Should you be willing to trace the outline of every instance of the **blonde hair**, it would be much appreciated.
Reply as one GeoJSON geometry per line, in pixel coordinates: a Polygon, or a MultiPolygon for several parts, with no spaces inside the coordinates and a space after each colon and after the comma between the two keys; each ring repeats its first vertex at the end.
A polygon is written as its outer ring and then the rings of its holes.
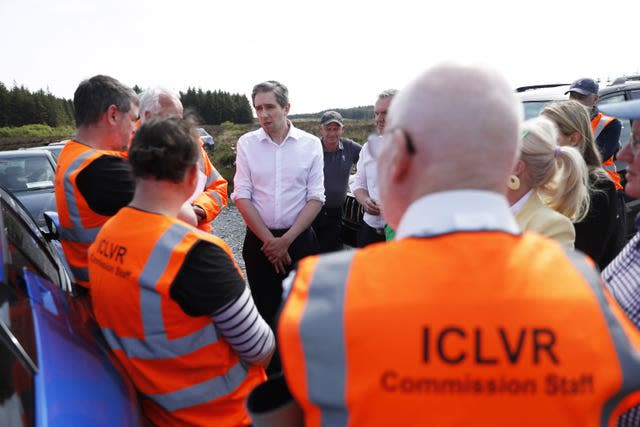
{"type": "Polygon", "coordinates": [[[557,125],[560,132],[566,136],[568,136],[577,131],[582,137],[581,140],[577,146],[588,167],[590,175],[597,181],[605,179],[610,179],[608,175],[602,167],[602,160],[596,145],[587,108],[577,101],[571,100],[555,102],[545,107],[540,114],[549,118],[557,125]]]}
{"type": "Polygon", "coordinates": [[[527,165],[526,176],[531,187],[540,194],[541,198],[549,207],[566,216],[573,222],[580,222],[587,214],[590,204],[588,179],[589,175],[587,166],[580,152],[573,147],[567,146],[562,147],[557,144],[557,129],[552,121],[544,117],[536,117],[525,122],[522,129],[521,152],[521,160],[527,165]]]}

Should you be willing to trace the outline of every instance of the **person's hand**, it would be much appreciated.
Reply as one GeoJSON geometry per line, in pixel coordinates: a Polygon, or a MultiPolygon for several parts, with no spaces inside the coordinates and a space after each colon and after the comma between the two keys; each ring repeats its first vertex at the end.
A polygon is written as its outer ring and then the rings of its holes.
{"type": "Polygon", "coordinates": [[[284,257],[285,258],[274,258],[272,262],[271,258],[270,261],[273,265],[276,272],[277,273],[282,274],[286,274],[286,272],[287,266],[291,265],[292,261],[291,257],[287,252],[284,257]]]}
{"type": "Polygon", "coordinates": [[[380,215],[380,209],[377,203],[373,198],[367,197],[362,205],[364,209],[365,212],[371,215],[376,215],[374,216],[380,215]]]}
{"type": "Polygon", "coordinates": [[[202,221],[206,218],[206,213],[203,208],[197,205],[191,205],[193,206],[193,210],[197,218],[198,223],[202,221]]]}
{"type": "Polygon", "coordinates": [[[195,227],[198,223],[198,220],[194,210],[189,203],[185,202],[181,207],[178,213],[177,218],[195,227]]]}
{"type": "Polygon", "coordinates": [[[292,261],[288,251],[290,244],[289,240],[283,236],[281,237],[274,237],[264,242],[261,248],[262,251],[270,262],[271,262],[278,273],[285,273],[286,266],[290,265],[292,261]]]}

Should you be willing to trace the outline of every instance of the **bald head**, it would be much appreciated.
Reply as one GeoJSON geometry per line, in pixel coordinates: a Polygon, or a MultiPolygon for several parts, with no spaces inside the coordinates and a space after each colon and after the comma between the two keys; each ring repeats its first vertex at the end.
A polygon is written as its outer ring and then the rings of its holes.
{"type": "Polygon", "coordinates": [[[414,200],[424,195],[439,191],[462,189],[479,189],[505,193],[508,176],[513,166],[517,151],[522,108],[505,78],[495,71],[487,68],[452,64],[441,64],[425,71],[394,97],[387,118],[386,132],[393,132],[387,139],[379,164],[379,182],[382,188],[386,183],[397,188],[381,189],[381,198],[386,218],[393,205],[406,207],[414,200]],[[415,146],[415,153],[408,154],[407,136],[415,146]],[[399,186],[406,195],[401,201],[391,193],[399,191],[399,186]]]}

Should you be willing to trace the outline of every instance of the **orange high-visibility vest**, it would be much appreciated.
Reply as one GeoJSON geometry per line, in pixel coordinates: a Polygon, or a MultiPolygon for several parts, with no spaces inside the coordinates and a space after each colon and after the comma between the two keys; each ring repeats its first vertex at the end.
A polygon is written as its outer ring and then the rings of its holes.
{"type": "Polygon", "coordinates": [[[304,410],[306,426],[514,426],[613,426],[619,413],[640,402],[639,334],[606,292],[590,260],[577,252],[565,252],[560,245],[535,234],[513,235],[502,232],[457,232],[433,237],[402,239],[352,252],[341,252],[302,260],[279,322],[278,339],[285,377],[292,393],[304,410]]]}
{"type": "Polygon", "coordinates": [[[192,317],[186,314],[170,296],[170,287],[192,246],[200,240],[206,240],[220,247],[233,259],[230,249],[221,239],[198,230],[177,219],[125,207],[103,226],[89,252],[89,268],[92,285],[91,292],[94,313],[105,337],[115,355],[122,363],[137,389],[143,396],[142,404],[144,412],[154,426],[238,426],[251,424],[243,402],[251,390],[266,378],[263,367],[242,363],[234,350],[223,338],[218,336],[211,317],[207,316],[192,317]]]}
{"type": "Polygon", "coordinates": [[[198,224],[198,228],[207,232],[211,232],[213,228],[210,223],[214,219],[215,219],[223,208],[227,206],[228,200],[227,188],[228,184],[226,180],[217,170],[213,165],[210,160],[207,153],[202,144],[200,145],[201,155],[199,162],[199,168],[207,178],[205,184],[204,191],[195,198],[193,204],[201,207],[205,212],[205,219],[198,224]]]}
{"type": "MultiPolygon", "coordinates": [[[[622,190],[623,188],[619,174],[617,172],[613,156],[603,161],[602,165],[606,172],[607,172],[614,183],[617,190],[622,190]]],[[[614,118],[606,116],[600,112],[591,120],[592,130],[595,138],[597,138],[607,125],[612,122],[614,118]]]]}
{"type": "Polygon", "coordinates": [[[76,183],[77,176],[94,161],[104,155],[116,156],[126,158],[126,153],[116,151],[100,150],[87,146],[71,139],[60,153],[57,164],[55,178],[55,187],[56,207],[59,215],[60,227],[60,241],[65,255],[77,283],[85,287],[89,287],[87,265],[87,251],[89,246],[94,240],[100,228],[110,217],[98,214],[91,209],[86,200],[78,189],[76,183]]]}

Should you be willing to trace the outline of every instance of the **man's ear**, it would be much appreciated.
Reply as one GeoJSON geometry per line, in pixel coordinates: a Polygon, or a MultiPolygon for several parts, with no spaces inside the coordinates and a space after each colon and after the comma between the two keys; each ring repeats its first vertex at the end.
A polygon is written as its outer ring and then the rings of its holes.
{"type": "Polygon", "coordinates": [[[388,151],[391,158],[389,159],[390,165],[390,178],[394,183],[402,181],[405,179],[410,169],[412,154],[409,154],[407,138],[405,134],[402,130],[398,129],[393,131],[390,143],[395,145],[388,151]]]}
{"type": "Polygon", "coordinates": [[[106,119],[109,124],[114,125],[117,123],[117,116],[119,112],[117,106],[112,104],[108,108],[106,112],[106,119]]]}

